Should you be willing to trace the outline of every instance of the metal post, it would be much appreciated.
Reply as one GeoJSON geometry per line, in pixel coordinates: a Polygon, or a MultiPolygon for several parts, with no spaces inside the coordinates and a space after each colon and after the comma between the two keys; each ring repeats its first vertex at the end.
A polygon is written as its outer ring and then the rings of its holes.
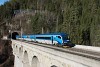
{"type": "Polygon", "coordinates": [[[22,37],[23,32],[22,28],[21,23],[21,18],[20,20],[20,24],[21,30],[20,28],[21,34],[21,39],[22,37]]]}
{"type": "Polygon", "coordinates": [[[10,35],[11,33],[11,41],[12,39],[12,24],[10,24],[11,28],[10,35]]]}

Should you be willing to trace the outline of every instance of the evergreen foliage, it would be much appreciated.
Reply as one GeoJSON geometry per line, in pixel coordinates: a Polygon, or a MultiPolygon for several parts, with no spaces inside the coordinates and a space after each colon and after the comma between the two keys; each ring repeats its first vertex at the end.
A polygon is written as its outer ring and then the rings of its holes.
{"type": "Polygon", "coordinates": [[[5,3],[5,4],[0,6],[0,22],[2,22],[6,19],[10,19],[12,18],[14,14],[14,10],[27,9],[31,9],[40,11],[38,13],[37,11],[33,17],[31,17],[31,21],[33,28],[33,33],[35,34],[39,33],[56,32],[64,32],[69,34],[70,36],[70,38],[73,42],[74,43],[87,45],[100,46],[100,0],[10,0],[10,1],[5,3]]]}

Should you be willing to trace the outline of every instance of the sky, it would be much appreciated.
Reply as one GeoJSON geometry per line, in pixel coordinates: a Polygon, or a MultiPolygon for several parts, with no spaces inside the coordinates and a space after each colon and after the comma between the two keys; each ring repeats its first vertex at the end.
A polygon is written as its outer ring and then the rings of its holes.
{"type": "Polygon", "coordinates": [[[0,0],[0,5],[5,4],[3,3],[9,0],[0,0]]]}

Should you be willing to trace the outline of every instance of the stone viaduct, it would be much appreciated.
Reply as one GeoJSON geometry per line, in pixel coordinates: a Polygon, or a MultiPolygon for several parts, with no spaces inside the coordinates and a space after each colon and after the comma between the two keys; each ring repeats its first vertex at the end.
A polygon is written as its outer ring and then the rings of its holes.
{"type": "Polygon", "coordinates": [[[62,52],[52,49],[44,47],[38,46],[37,45],[23,42],[14,40],[12,40],[12,43],[13,53],[15,56],[14,67],[99,67],[100,65],[100,63],[99,62],[91,61],[90,59],[79,56],[73,54],[62,52]]]}

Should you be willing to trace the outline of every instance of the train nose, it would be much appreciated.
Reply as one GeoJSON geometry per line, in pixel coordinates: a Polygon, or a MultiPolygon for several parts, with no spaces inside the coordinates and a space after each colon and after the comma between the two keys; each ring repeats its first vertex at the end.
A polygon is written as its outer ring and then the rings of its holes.
{"type": "Polygon", "coordinates": [[[70,42],[70,40],[64,40],[64,43],[66,43],[70,42]]]}
{"type": "Polygon", "coordinates": [[[72,43],[71,44],[70,40],[64,40],[64,45],[67,46],[74,47],[76,45],[72,43]]]}

